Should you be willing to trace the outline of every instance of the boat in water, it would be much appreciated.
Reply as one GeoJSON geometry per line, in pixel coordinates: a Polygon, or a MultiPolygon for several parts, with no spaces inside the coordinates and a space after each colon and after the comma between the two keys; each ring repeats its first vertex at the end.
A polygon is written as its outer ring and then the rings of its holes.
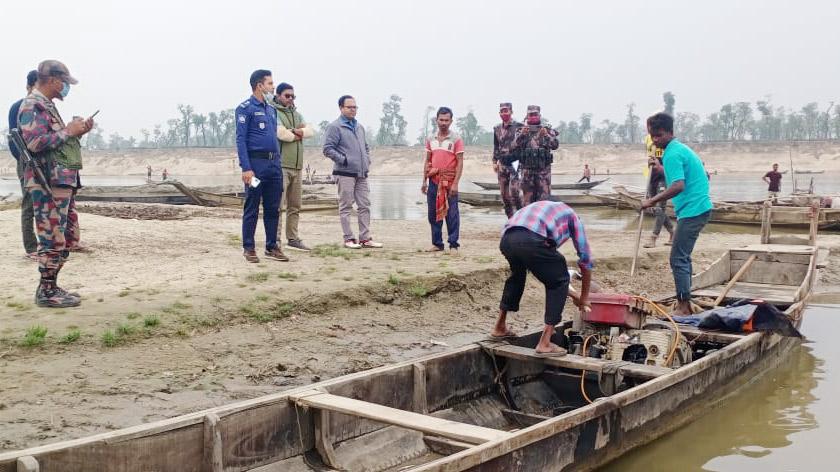
{"type": "MultiPolygon", "coordinates": [[[[697,418],[759,375],[772,370],[799,346],[801,338],[772,331],[718,332],[663,321],[660,305],[644,298],[627,295],[592,294],[593,312],[564,323],[555,338],[571,353],[560,357],[538,357],[534,351],[539,332],[505,340],[487,340],[405,362],[351,374],[282,392],[94,436],[0,454],[0,472],[126,472],[159,471],[197,472],[426,471],[500,471],[512,472],[592,470],[697,418]]],[[[723,306],[743,298],[764,300],[792,330],[798,329],[819,268],[814,230],[810,244],[785,245],[768,243],[727,250],[709,269],[692,278],[696,303],[723,306]]]]}
{"type": "MultiPolygon", "coordinates": [[[[551,190],[589,190],[609,180],[609,178],[605,179],[588,182],[566,183],[551,183],[551,190]]],[[[500,186],[498,182],[487,182],[473,181],[474,184],[485,190],[500,190],[500,186]]]]}

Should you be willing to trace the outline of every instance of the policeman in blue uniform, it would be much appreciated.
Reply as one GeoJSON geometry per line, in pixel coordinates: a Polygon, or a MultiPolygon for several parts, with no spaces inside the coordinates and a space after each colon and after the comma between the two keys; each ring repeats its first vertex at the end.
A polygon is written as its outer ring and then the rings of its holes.
{"type": "Polygon", "coordinates": [[[254,238],[259,214],[259,207],[261,200],[263,207],[263,219],[266,237],[265,257],[281,261],[289,261],[279,247],[276,240],[283,179],[280,150],[277,139],[277,121],[275,109],[269,104],[274,94],[274,86],[271,71],[262,69],[252,72],[250,79],[253,95],[236,108],[236,146],[246,193],[243,215],[242,230],[242,240],[245,260],[253,263],[260,262],[255,250],[254,238]]]}

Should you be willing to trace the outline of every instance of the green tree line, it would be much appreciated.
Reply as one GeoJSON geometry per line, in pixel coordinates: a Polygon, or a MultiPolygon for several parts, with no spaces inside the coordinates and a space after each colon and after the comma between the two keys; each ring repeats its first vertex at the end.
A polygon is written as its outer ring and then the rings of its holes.
{"type": "MultiPolygon", "coordinates": [[[[675,116],[675,134],[683,140],[690,142],[824,140],[840,140],[840,107],[835,107],[833,102],[823,108],[816,102],[808,103],[798,109],[775,106],[769,96],[755,102],[741,101],[722,105],[719,110],[704,117],[692,112],[676,110],[676,96],[670,91],[662,94],[662,109],[675,116]]],[[[82,140],[87,149],[167,148],[186,147],[232,147],[235,140],[235,121],[233,108],[204,114],[196,112],[192,105],[179,104],[176,108],[177,114],[164,122],[139,130],[139,137],[124,137],[117,133],[108,133],[98,125],[82,140]]],[[[582,113],[577,120],[558,120],[554,126],[544,117],[544,124],[554,127],[562,144],[634,144],[643,142],[646,131],[643,117],[638,114],[634,103],[625,104],[622,120],[614,121],[607,117],[598,121],[593,113],[582,113]]],[[[406,130],[408,122],[402,112],[402,97],[393,93],[383,104],[378,130],[367,129],[373,145],[393,146],[408,145],[406,130]]],[[[468,145],[488,145],[493,143],[492,125],[484,127],[471,109],[466,114],[454,117],[454,127],[468,145]]],[[[427,137],[436,132],[435,107],[426,106],[415,144],[422,145],[427,137]]],[[[309,145],[319,143],[329,121],[320,121],[315,128],[315,136],[308,140],[309,145]]],[[[5,147],[6,132],[4,128],[0,142],[5,147]]]]}

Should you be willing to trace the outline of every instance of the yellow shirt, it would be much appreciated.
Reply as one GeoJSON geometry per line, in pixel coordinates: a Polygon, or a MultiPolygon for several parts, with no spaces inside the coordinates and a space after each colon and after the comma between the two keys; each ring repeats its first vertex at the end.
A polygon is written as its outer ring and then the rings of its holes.
{"type": "Polygon", "coordinates": [[[647,157],[655,157],[661,159],[663,155],[664,151],[663,149],[657,148],[654,144],[652,139],[650,135],[646,135],[645,140],[646,147],[647,151],[647,157]]]}

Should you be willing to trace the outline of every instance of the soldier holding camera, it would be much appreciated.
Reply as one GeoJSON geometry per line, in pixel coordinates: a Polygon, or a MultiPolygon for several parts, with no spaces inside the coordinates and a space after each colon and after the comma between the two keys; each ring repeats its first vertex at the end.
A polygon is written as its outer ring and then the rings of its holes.
{"type": "Polygon", "coordinates": [[[559,145],[556,132],[549,127],[542,125],[540,107],[535,105],[529,105],[527,109],[526,124],[518,130],[515,140],[515,149],[520,153],[520,169],[522,170],[521,185],[524,203],[526,205],[542,200],[548,200],[550,195],[551,179],[551,165],[553,158],[551,151],[557,149],[559,145]]]}

